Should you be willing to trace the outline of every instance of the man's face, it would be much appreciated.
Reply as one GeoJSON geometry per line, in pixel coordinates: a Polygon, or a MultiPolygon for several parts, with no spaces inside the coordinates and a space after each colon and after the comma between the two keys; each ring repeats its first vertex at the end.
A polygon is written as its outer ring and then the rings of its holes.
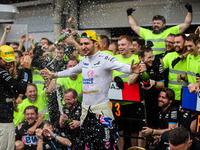
{"type": "Polygon", "coordinates": [[[114,44],[110,44],[108,50],[112,52],[114,55],[117,49],[116,45],[114,44]]]}
{"type": "Polygon", "coordinates": [[[13,44],[8,45],[12,47],[14,51],[19,49],[17,48],[20,46],[13,44]]]}
{"type": "Polygon", "coordinates": [[[60,49],[60,50],[56,48],[54,52],[55,53],[53,53],[56,58],[57,61],[59,61],[63,60],[64,53],[64,49],[60,49]]]}
{"type": "Polygon", "coordinates": [[[153,33],[157,34],[161,33],[161,32],[165,26],[165,24],[163,24],[162,20],[153,20],[153,26],[152,24],[153,32],[153,33]]]}
{"type": "Polygon", "coordinates": [[[189,142],[177,145],[177,146],[172,145],[169,141],[169,144],[170,150],[189,150],[192,143],[192,140],[189,141],[189,142]]]}
{"type": "Polygon", "coordinates": [[[185,46],[187,50],[188,51],[189,51],[191,55],[193,55],[195,50],[196,46],[193,41],[185,41],[185,46]]]}
{"type": "Polygon", "coordinates": [[[38,116],[38,115],[35,111],[34,109],[27,109],[25,112],[25,118],[29,125],[30,123],[30,125],[34,124],[38,116]]]}
{"type": "Polygon", "coordinates": [[[184,38],[183,40],[182,36],[178,36],[174,38],[174,43],[175,51],[179,53],[181,53],[184,49],[184,38]]]}
{"type": "Polygon", "coordinates": [[[126,55],[130,52],[130,49],[131,43],[124,38],[118,41],[118,47],[120,54],[125,56],[126,55]]]}
{"type": "Polygon", "coordinates": [[[199,56],[200,54],[200,43],[198,43],[197,45],[199,56]]]}
{"type": "Polygon", "coordinates": [[[98,49],[98,42],[94,42],[93,44],[93,41],[87,38],[81,38],[80,40],[81,48],[83,56],[89,56],[94,54],[98,51],[97,47],[98,49]]]}
{"type": "Polygon", "coordinates": [[[71,68],[77,65],[79,63],[75,60],[69,60],[67,64],[67,69],[70,68],[71,68]]]}
{"type": "Polygon", "coordinates": [[[8,70],[13,66],[14,62],[6,62],[2,59],[0,59],[0,66],[4,68],[6,70],[8,70]]]}
{"type": "Polygon", "coordinates": [[[164,108],[170,105],[170,101],[167,96],[165,92],[161,91],[158,98],[158,105],[159,107],[164,108]]]}
{"type": "Polygon", "coordinates": [[[141,61],[143,61],[147,66],[151,67],[153,65],[154,57],[153,52],[151,51],[149,52],[145,52],[144,54],[144,58],[141,59],[141,61]]]}
{"type": "Polygon", "coordinates": [[[166,51],[172,51],[174,48],[174,36],[168,36],[166,39],[165,43],[166,49],[166,51]]]}
{"type": "Polygon", "coordinates": [[[71,92],[68,93],[64,95],[64,99],[66,104],[66,106],[68,109],[73,107],[71,106],[74,106],[77,100],[77,98],[74,99],[73,97],[73,93],[71,92]]]}
{"type": "Polygon", "coordinates": [[[132,54],[137,54],[138,51],[140,47],[138,43],[136,42],[138,41],[133,41],[132,44],[132,51],[131,49],[132,54]]]}
{"type": "Polygon", "coordinates": [[[46,44],[46,45],[50,45],[49,44],[47,39],[42,39],[40,42],[40,46],[42,46],[46,44]]]}
{"type": "Polygon", "coordinates": [[[25,94],[30,102],[34,102],[37,98],[38,93],[37,92],[37,88],[35,86],[29,85],[28,84],[27,89],[25,94]]]}
{"type": "Polygon", "coordinates": [[[46,124],[43,126],[43,135],[49,140],[53,139],[50,137],[49,129],[50,130],[53,132],[54,132],[53,127],[52,125],[46,124]]]}

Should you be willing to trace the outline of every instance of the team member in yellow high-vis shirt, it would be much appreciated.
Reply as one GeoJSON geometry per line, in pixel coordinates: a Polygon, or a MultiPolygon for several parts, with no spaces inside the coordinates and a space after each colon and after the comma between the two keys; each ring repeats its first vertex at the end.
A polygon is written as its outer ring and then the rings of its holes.
{"type": "Polygon", "coordinates": [[[185,53],[185,49],[184,45],[185,41],[185,35],[180,34],[175,36],[174,41],[175,52],[168,53],[163,59],[164,67],[165,68],[169,68],[168,83],[168,87],[174,90],[175,94],[175,104],[179,106],[181,94],[181,87],[183,86],[187,86],[187,83],[182,80],[179,83],[177,80],[178,74],[181,74],[186,75],[186,59],[184,58],[179,61],[174,67],[172,67],[172,63],[176,58],[185,53]]]}
{"type": "Polygon", "coordinates": [[[28,84],[27,89],[25,95],[28,97],[21,102],[23,103],[18,104],[17,109],[18,107],[18,112],[14,111],[14,119],[13,119],[15,126],[16,126],[21,123],[25,120],[24,113],[25,108],[32,105],[37,107],[38,109],[38,113],[43,114],[44,116],[44,120],[49,119],[48,103],[47,98],[45,91],[45,90],[38,92],[37,87],[35,84],[28,84]]]}
{"type": "Polygon", "coordinates": [[[153,49],[153,54],[156,55],[161,53],[165,53],[166,49],[165,48],[165,40],[169,34],[174,34],[183,33],[190,25],[192,21],[192,8],[191,4],[187,3],[186,4],[185,6],[188,11],[188,12],[185,18],[184,22],[176,26],[166,29],[166,21],[164,17],[159,15],[154,16],[153,19],[153,24],[152,26],[153,30],[146,29],[139,26],[134,18],[133,19],[132,12],[136,11],[132,8],[127,9],[127,12],[129,23],[133,31],[147,41],[148,40],[152,41],[154,45],[152,49],[153,49]]]}
{"type": "MultiPolygon", "coordinates": [[[[133,59],[134,59],[134,63],[140,62],[139,61],[138,55],[132,54],[131,49],[132,51],[132,40],[130,36],[125,35],[121,35],[118,39],[118,47],[120,54],[115,56],[119,62],[125,63],[127,64],[131,64],[133,59]]],[[[126,129],[129,131],[132,136],[137,136],[138,130],[137,129],[136,121],[125,120],[117,119],[116,117],[116,121],[118,122],[120,130],[119,134],[123,134],[126,129]],[[135,133],[136,131],[137,133],[135,133]]],[[[138,104],[133,104],[133,102],[122,102],[122,116],[125,118],[129,118],[135,116],[137,110],[135,109],[138,109],[136,105],[138,104]]],[[[116,76],[121,78],[123,82],[128,82],[128,78],[129,74],[126,74],[115,70],[114,69],[113,74],[114,79],[116,76]]],[[[123,137],[120,137],[118,144],[120,150],[124,148],[124,142],[125,142],[123,137]]],[[[138,143],[136,143],[131,143],[131,145],[134,145],[138,143]]]]}

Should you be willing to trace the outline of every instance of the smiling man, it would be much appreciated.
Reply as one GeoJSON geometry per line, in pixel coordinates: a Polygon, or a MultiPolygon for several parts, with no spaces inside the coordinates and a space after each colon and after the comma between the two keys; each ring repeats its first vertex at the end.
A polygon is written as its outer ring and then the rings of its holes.
{"type": "Polygon", "coordinates": [[[186,50],[185,47],[185,35],[181,34],[177,34],[179,35],[175,35],[174,42],[175,52],[168,53],[163,59],[164,67],[165,69],[169,68],[168,83],[168,87],[172,89],[175,93],[175,100],[176,106],[179,106],[181,94],[181,86],[187,86],[187,84],[186,82],[182,80],[179,82],[178,83],[177,78],[180,73],[184,75],[186,75],[186,59],[184,58],[179,61],[176,65],[173,65],[172,62],[180,56],[183,56],[186,50]]]}
{"type": "Polygon", "coordinates": [[[82,107],[81,108],[81,103],[77,101],[78,95],[76,91],[76,90],[69,88],[70,89],[66,90],[64,95],[65,103],[66,103],[63,109],[64,114],[61,114],[59,122],[59,126],[64,129],[64,131],[69,138],[72,143],[72,146],[75,150],[76,148],[75,146],[78,144],[76,143],[78,138],[79,138],[80,130],[79,125],[80,127],[80,119],[82,107]],[[73,122],[68,123],[67,121],[69,117],[72,121],[73,122]]]}
{"type": "Polygon", "coordinates": [[[159,114],[158,129],[154,129],[147,127],[143,127],[144,130],[141,132],[143,132],[145,136],[150,134],[155,135],[160,135],[166,131],[170,130],[176,127],[177,127],[178,121],[178,107],[174,106],[173,103],[175,95],[173,90],[168,88],[165,88],[160,91],[158,99],[158,106],[160,109],[159,114]]]}
{"type": "Polygon", "coordinates": [[[136,21],[131,14],[136,10],[132,8],[127,9],[127,12],[129,23],[133,31],[145,40],[147,41],[148,40],[152,41],[154,45],[152,49],[153,49],[153,54],[156,55],[161,53],[165,53],[166,49],[165,48],[165,41],[167,37],[170,33],[174,34],[183,33],[190,25],[192,21],[192,8],[191,4],[187,3],[186,4],[185,6],[188,11],[188,12],[183,23],[179,25],[166,29],[166,21],[164,17],[160,15],[157,15],[153,17],[153,23],[152,28],[153,30],[146,29],[142,27],[139,26],[136,21]]]}
{"type": "MultiPolygon", "coordinates": [[[[84,130],[90,129],[97,130],[93,127],[100,125],[101,123],[92,124],[89,117],[95,117],[90,113],[92,112],[98,115],[102,116],[102,118],[106,117],[108,125],[113,125],[109,122],[114,119],[114,117],[110,105],[108,94],[109,87],[112,80],[112,76],[113,70],[115,70],[126,73],[130,73],[131,67],[130,65],[119,62],[115,57],[106,53],[99,51],[99,37],[94,31],[88,30],[82,33],[80,41],[81,45],[81,51],[84,56],[78,64],[74,67],[57,73],[53,73],[46,69],[41,71],[41,75],[45,78],[49,78],[66,77],[73,76],[82,73],[83,83],[83,92],[82,111],[81,120],[86,128],[81,128],[84,130]]],[[[105,134],[108,134],[109,130],[108,126],[101,126],[106,133],[100,131],[101,130],[94,131],[96,135],[83,135],[84,141],[87,137],[87,144],[85,143],[82,148],[83,150],[86,146],[91,149],[100,149],[103,147],[113,148],[113,144],[110,140],[112,139],[105,137],[105,134]],[[103,137],[95,141],[92,140],[99,137],[103,137]],[[97,144],[97,141],[102,142],[102,144],[97,144]],[[90,139],[91,137],[93,137],[91,142],[90,139]]],[[[84,131],[81,133],[85,133],[84,131]]],[[[95,120],[98,121],[100,120],[95,120]]]]}
{"type": "MultiPolygon", "coordinates": [[[[33,150],[37,148],[37,144],[38,140],[37,135],[36,137],[35,133],[30,135],[30,134],[27,133],[28,129],[32,127],[36,123],[39,116],[38,112],[38,108],[34,106],[27,106],[24,111],[25,121],[25,122],[21,124],[16,127],[16,136],[15,149],[19,150],[20,148],[21,150],[23,146],[25,150],[26,149],[33,149],[33,150]]],[[[42,122],[43,121],[39,122],[42,123],[42,122]]]]}
{"type": "MultiPolygon", "coordinates": [[[[16,126],[21,123],[25,120],[25,118],[23,114],[24,111],[27,106],[33,105],[37,107],[40,114],[44,114],[44,120],[48,119],[49,118],[48,105],[47,99],[46,95],[45,90],[41,91],[38,93],[37,88],[38,87],[34,84],[29,83],[27,86],[27,89],[25,94],[27,98],[22,101],[22,103],[18,104],[17,109],[18,107],[18,112],[15,111],[14,114],[14,122],[15,126],[16,126]]],[[[35,130],[37,126],[36,124],[35,129],[33,130],[35,130]]],[[[42,116],[41,117],[43,120],[42,116]]]]}
{"type": "Polygon", "coordinates": [[[9,70],[16,59],[14,55],[14,51],[12,47],[5,45],[4,45],[0,47],[0,95],[1,99],[0,104],[0,129],[1,133],[0,138],[0,149],[14,150],[15,132],[13,122],[13,113],[14,109],[13,105],[14,101],[14,94],[19,93],[19,94],[23,94],[25,93],[27,84],[29,80],[28,80],[31,76],[30,68],[31,62],[31,58],[30,60],[29,56],[24,56],[21,62],[21,66],[23,67],[22,73],[18,80],[15,80],[9,72],[9,70]]]}

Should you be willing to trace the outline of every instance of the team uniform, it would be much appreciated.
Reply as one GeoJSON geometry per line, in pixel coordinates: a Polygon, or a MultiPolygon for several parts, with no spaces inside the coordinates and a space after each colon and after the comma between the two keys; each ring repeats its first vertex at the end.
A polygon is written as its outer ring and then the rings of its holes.
{"type": "Polygon", "coordinates": [[[38,112],[41,114],[44,114],[44,120],[49,119],[48,103],[47,98],[45,92],[45,90],[44,90],[39,93],[38,94],[37,98],[34,102],[30,102],[27,98],[22,101],[22,103],[18,104],[17,109],[18,107],[18,112],[16,111],[14,111],[14,121],[13,119],[15,126],[16,126],[23,122],[25,120],[24,111],[27,106],[29,106],[33,105],[38,108],[38,112]]]}
{"type": "Polygon", "coordinates": [[[17,126],[15,130],[16,134],[15,138],[17,139],[15,140],[21,140],[24,144],[25,148],[24,146],[25,150],[33,150],[37,149],[38,138],[37,137],[35,134],[28,135],[27,132],[28,129],[32,127],[32,125],[29,125],[28,122],[24,122],[26,123],[22,123],[17,126]]]}
{"type": "MultiPolygon", "coordinates": [[[[46,139],[44,135],[43,138],[43,150],[71,150],[69,147],[65,146],[60,143],[55,139],[54,138],[50,140],[46,139]]],[[[56,129],[54,129],[56,134],[61,135],[63,137],[68,139],[65,133],[63,132],[58,131],[57,127],[56,129]]]]}
{"type": "Polygon", "coordinates": [[[183,86],[187,86],[187,83],[182,80],[183,81],[178,82],[177,79],[178,74],[186,75],[186,68],[187,62],[186,64],[186,59],[183,59],[178,62],[174,67],[173,69],[172,65],[172,61],[176,59],[176,58],[180,56],[177,52],[173,52],[169,53],[163,58],[164,68],[169,68],[169,73],[168,77],[169,79],[168,84],[168,88],[171,88],[175,93],[175,100],[176,100],[180,101],[181,93],[181,87],[183,86]]]}
{"type": "Polygon", "coordinates": [[[168,35],[171,34],[177,34],[181,32],[179,32],[180,28],[180,25],[176,25],[178,26],[174,26],[169,28],[165,30],[161,33],[157,34],[154,34],[152,30],[146,29],[141,27],[140,30],[140,37],[141,37],[146,41],[152,41],[154,46],[152,47],[153,51],[153,54],[156,55],[163,53],[165,53],[166,50],[165,45],[165,41],[168,35]]]}
{"type": "Polygon", "coordinates": [[[0,104],[0,128],[1,132],[0,139],[0,148],[14,149],[15,133],[15,131],[13,121],[13,113],[14,109],[13,107],[14,97],[14,93],[24,94],[26,90],[27,83],[31,77],[31,71],[28,69],[24,68],[22,72],[21,77],[19,81],[15,80],[8,71],[1,67],[0,68],[0,95],[1,99],[0,104]],[[11,141],[10,142],[9,144],[7,140],[11,141]]]}
{"type": "MultiPolygon", "coordinates": [[[[75,89],[78,95],[78,101],[81,102],[82,102],[83,92],[82,87],[83,83],[82,78],[82,74],[78,74],[77,77],[77,79],[75,80],[71,80],[70,77],[63,78],[59,78],[55,81],[61,85],[63,94],[64,96],[64,92],[68,89],[70,88],[75,89]]],[[[65,104],[64,99],[62,103],[65,104]]]]}
{"type": "Polygon", "coordinates": [[[188,82],[191,83],[196,83],[196,76],[199,76],[200,75],[198,69],[199,71],[200,67],[200,57],[199,55],[195,56],[190,54],[187,56],[186,62],[187,60],[187,74],[188,82]],[[197,75],[198,73],[199,75],[197,75]]]}
{"type": "Polygon", "coordinates": [[[159,114],[158,129],[165,129],[169,128],[169,124],[178,124],[178,114],[179,112],[177,107],[173,105],[170,105],[165,112],[160,111],[159,114]]]}
{"type": "MultiPolygon", "coordinates": [[[[80,121],[81,111],[82,109],[81,104],[82,103],[78,102],[77,103],[73,110],[71,111],[67,108],[64,106],[63,109],[63,113],[67,115],[70,119],[75,120],[76,120],[80,121]]],[[[74,147],[75,146],[78,145],[76,144],[78,140],[80,133],[80,129],[78,126],[77,128],[72,130],[73,129],[70,129],[68,125],[63,129],[59,129],[63,131],[64,131],[67,136],[72,143],[74,147]]]]}
{"type": "MultiPolygon", "coordinates": [[[[87,120],[85,120],[86,116],[88,116],[88,109],[90,108],[93,113],[105,115],[107,119],[106,118],[105,122],[109,121],[108,124],[111,123],[114,118],[110,105],[108,96],[108,92],[110,84],[112,80],[113,69],[114,70],[115,70],[126,73],[130,73],[130,65],[122,63],[121,63],[114,57],[108,54],[99,51],[94,54],[95,55],[88,56],[84,56],[80,62],[79,64],[78,64],[74,67],[61,72],[58,72],[58,77],[63,77],[72,76],[77,74],[82,73],[83,83],[83,93],[82,110],[81,121],[84,121],[83,126],[87,123],[92,123],[91,121],[87,120]]],[[[102,139],[102,138],[97,142],[103,141],[103,143],[109,143],[109,144],[105,146],[109,148],[114,148],[110,145],[110,138],[102,139]]],[[[95,126],[91,124],[91,130],[95,126]]],[[[101,135],[101,132],[96,133],[101,135]]],[[[95,142],[90,141],[94,144],[95,142]]],[[[89,135],[84,135],[87,136],[91,136],[89,135]]],[[[109,128],[109,130],[111,129],[113,128],[109,128]]],[[[88,145],[91,146],[93,145],[88,145]]]]}
{"type": "MultiPolygon", "coordinates": [[[[130,102],[122,102],[121,113],[123,118],[137,118],[138,109],[140,109],[141,105],[141,104],[130,102]]],[[[119,118],[120,119],[116,119],[116,120],[119,125],[119,130],[128,130],[130,132],[138,131],[138,123],[137,121],[127,120],[123,120],[119,118]]],[[[120,53],[119,55],[115,55],[115,56],[119,62],[125,63],[127,64],[131,64],[133,59],[134,59],[134,64],[138,63],[139,62],[139,58],[138,55],[132,54],[132,56],[128,58],[123,58],[123,57],[120,53]]],[[[131,74],[125,74],[121,72],[114,70],[113,73],[113,79],[116,76],[120,77],[123,81],[124,82],[128,82],[128,76],[131,74]]]]}
{"type": "MultiPolygon", "coordinates": [[[[153,87],[148,90],[144,90],[140,91],[142,92],[144,97],[143,97],[145,101],[146,108],[147,120],[147,124],[143,125],[146,126],[153,128],[157,128],[158,116],[158,100],[159,90],[153,86],[153,87]]],[[[163,82],[165,81],[164,74],[163,75],[164,70],[162,65],[160,61],[160,59],[154,59],[153,64],[152,66],[147,68],[147,73],[149,74],[149,78],[158,82],[163,82]]],[[[141,78],[138,78],[136,82],[142,82],[141,78]]],[[[143,109],[142,111],[144,111],[143,109]]]]}

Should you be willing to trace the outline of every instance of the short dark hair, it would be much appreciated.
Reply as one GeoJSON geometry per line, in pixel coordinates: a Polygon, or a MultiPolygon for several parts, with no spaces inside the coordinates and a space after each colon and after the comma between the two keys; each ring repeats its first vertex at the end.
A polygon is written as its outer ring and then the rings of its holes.
{"type": "Polygon", "coordinates": [[[9,44],[11,44],[19,46],[19,43],[17,42],[12,42],[9,44]]]}
{"type": "Polygon", "coordinates": [[[188,130],[186,128],[182,127],[178,127],[174,129],[169,133],[169,142],[174,146],[175,146],[188,142],[190,139],[190,134],[188,130]]]}
{"type": "Polygon", "coordinates": [[[43,126],[45,125],[52,126],[54,128],[53,124],[48,120],[46,120],[42,122],[42,124],[41,128],[45,127],[43,126]]]}
{"type": "Polygon", "coordinates": [[[64,94],[67,94],[71,92],[73,93],[73,99],[75,99],[78,95],[76,91],[77,90],[75,90],[71,88],[70,88],[66,90],[64,94]]]}
{"type": "Polygon", "coordinates": [[[200,37],[196,34],[193,33],[191,34],[187,37],[186,36],[185,41],[192,41],[196,46],[196,42],[199,38],[200,37]]]}
{"type": "Polygon", "coordinates": [[[27,86],[27,87],[30,86],[34,86],[37,90],[37,88],[36,84],[32,83],[28,83],[27,86]]]}
{"type": "Polygon", "coordinates": [[[199,37],[195,43],[196,45],[200,43],[200,39],[199,37]]]}
{"type": "Polygon", "coordinates": [[[181,36],[184,40],[184,42],[186,38],[185,34],[176,34],[175,37],[177,37],[181,36]]]}
{"type": "Polygon", "coordinates": [[[24,115],[26,111],[26,110],[30,109],[34,109],[35,113],[38,114],[38,108],[36,106],[30,105],[32,106],[27,106],[24,110],[24,115]]]}
{"type": "Polygon", "coordinates": [[[99,35],[99,37],[103,40],[104,40],[105,43],[106,41],[106,45],[109,46],[110,44],[110,40],[107,35],[99,35]]]}
{"type": "Polygon", "coordinates": [[[165,92],[168,99],[174,101],[175,97],[175,94],[173,90],[169,88],[166,87],[162,89],[161,88],[160,92],[165,92]]]}
{"type": "Polygon", "coordinates": [[[138,45],[143,46],[141,45],[145,45],[145,40],[138,37],[134,37],[133,36],[132,41],[136,41],[138,45]]]}
{"type": "Polygon", "coordinates": [[[49,42],[49,39],[43,37],[43,39],[42,37],[40,41],[43,40],[47,40],[49,45],[50,40],[49,42]]]}
{"type": "Polygon", "coordinates": [[[138,51],[138,56],[142,56],[140,57],[144,58],[144,53],[147,52],[152,52],[153,50],[152,51],[151,47],[144,45],[142,45],[140,49],[138,51]]]}
{"type": "Polygon", "coordinates": [[[18,53],[19,57],[22,57],[23,55],[21,51],[19,50],[15,50],[14,53],[18,53]]]}
{"type": "Polygon", "coordinates": [[[154,21],[155,20],[162,20],[163,24],[166,24],[166,20],[165,20],[164,16],[159,15],[155,15],[152,20],[154,21]]]}
{"type": "Polygon", "coordinates": [[[70,59],[72,61],[76,61],[78,64],[80,62],[79,59],[78,59],[75,57],[70,57],[68,61],[69,63],[70,59]]]}

